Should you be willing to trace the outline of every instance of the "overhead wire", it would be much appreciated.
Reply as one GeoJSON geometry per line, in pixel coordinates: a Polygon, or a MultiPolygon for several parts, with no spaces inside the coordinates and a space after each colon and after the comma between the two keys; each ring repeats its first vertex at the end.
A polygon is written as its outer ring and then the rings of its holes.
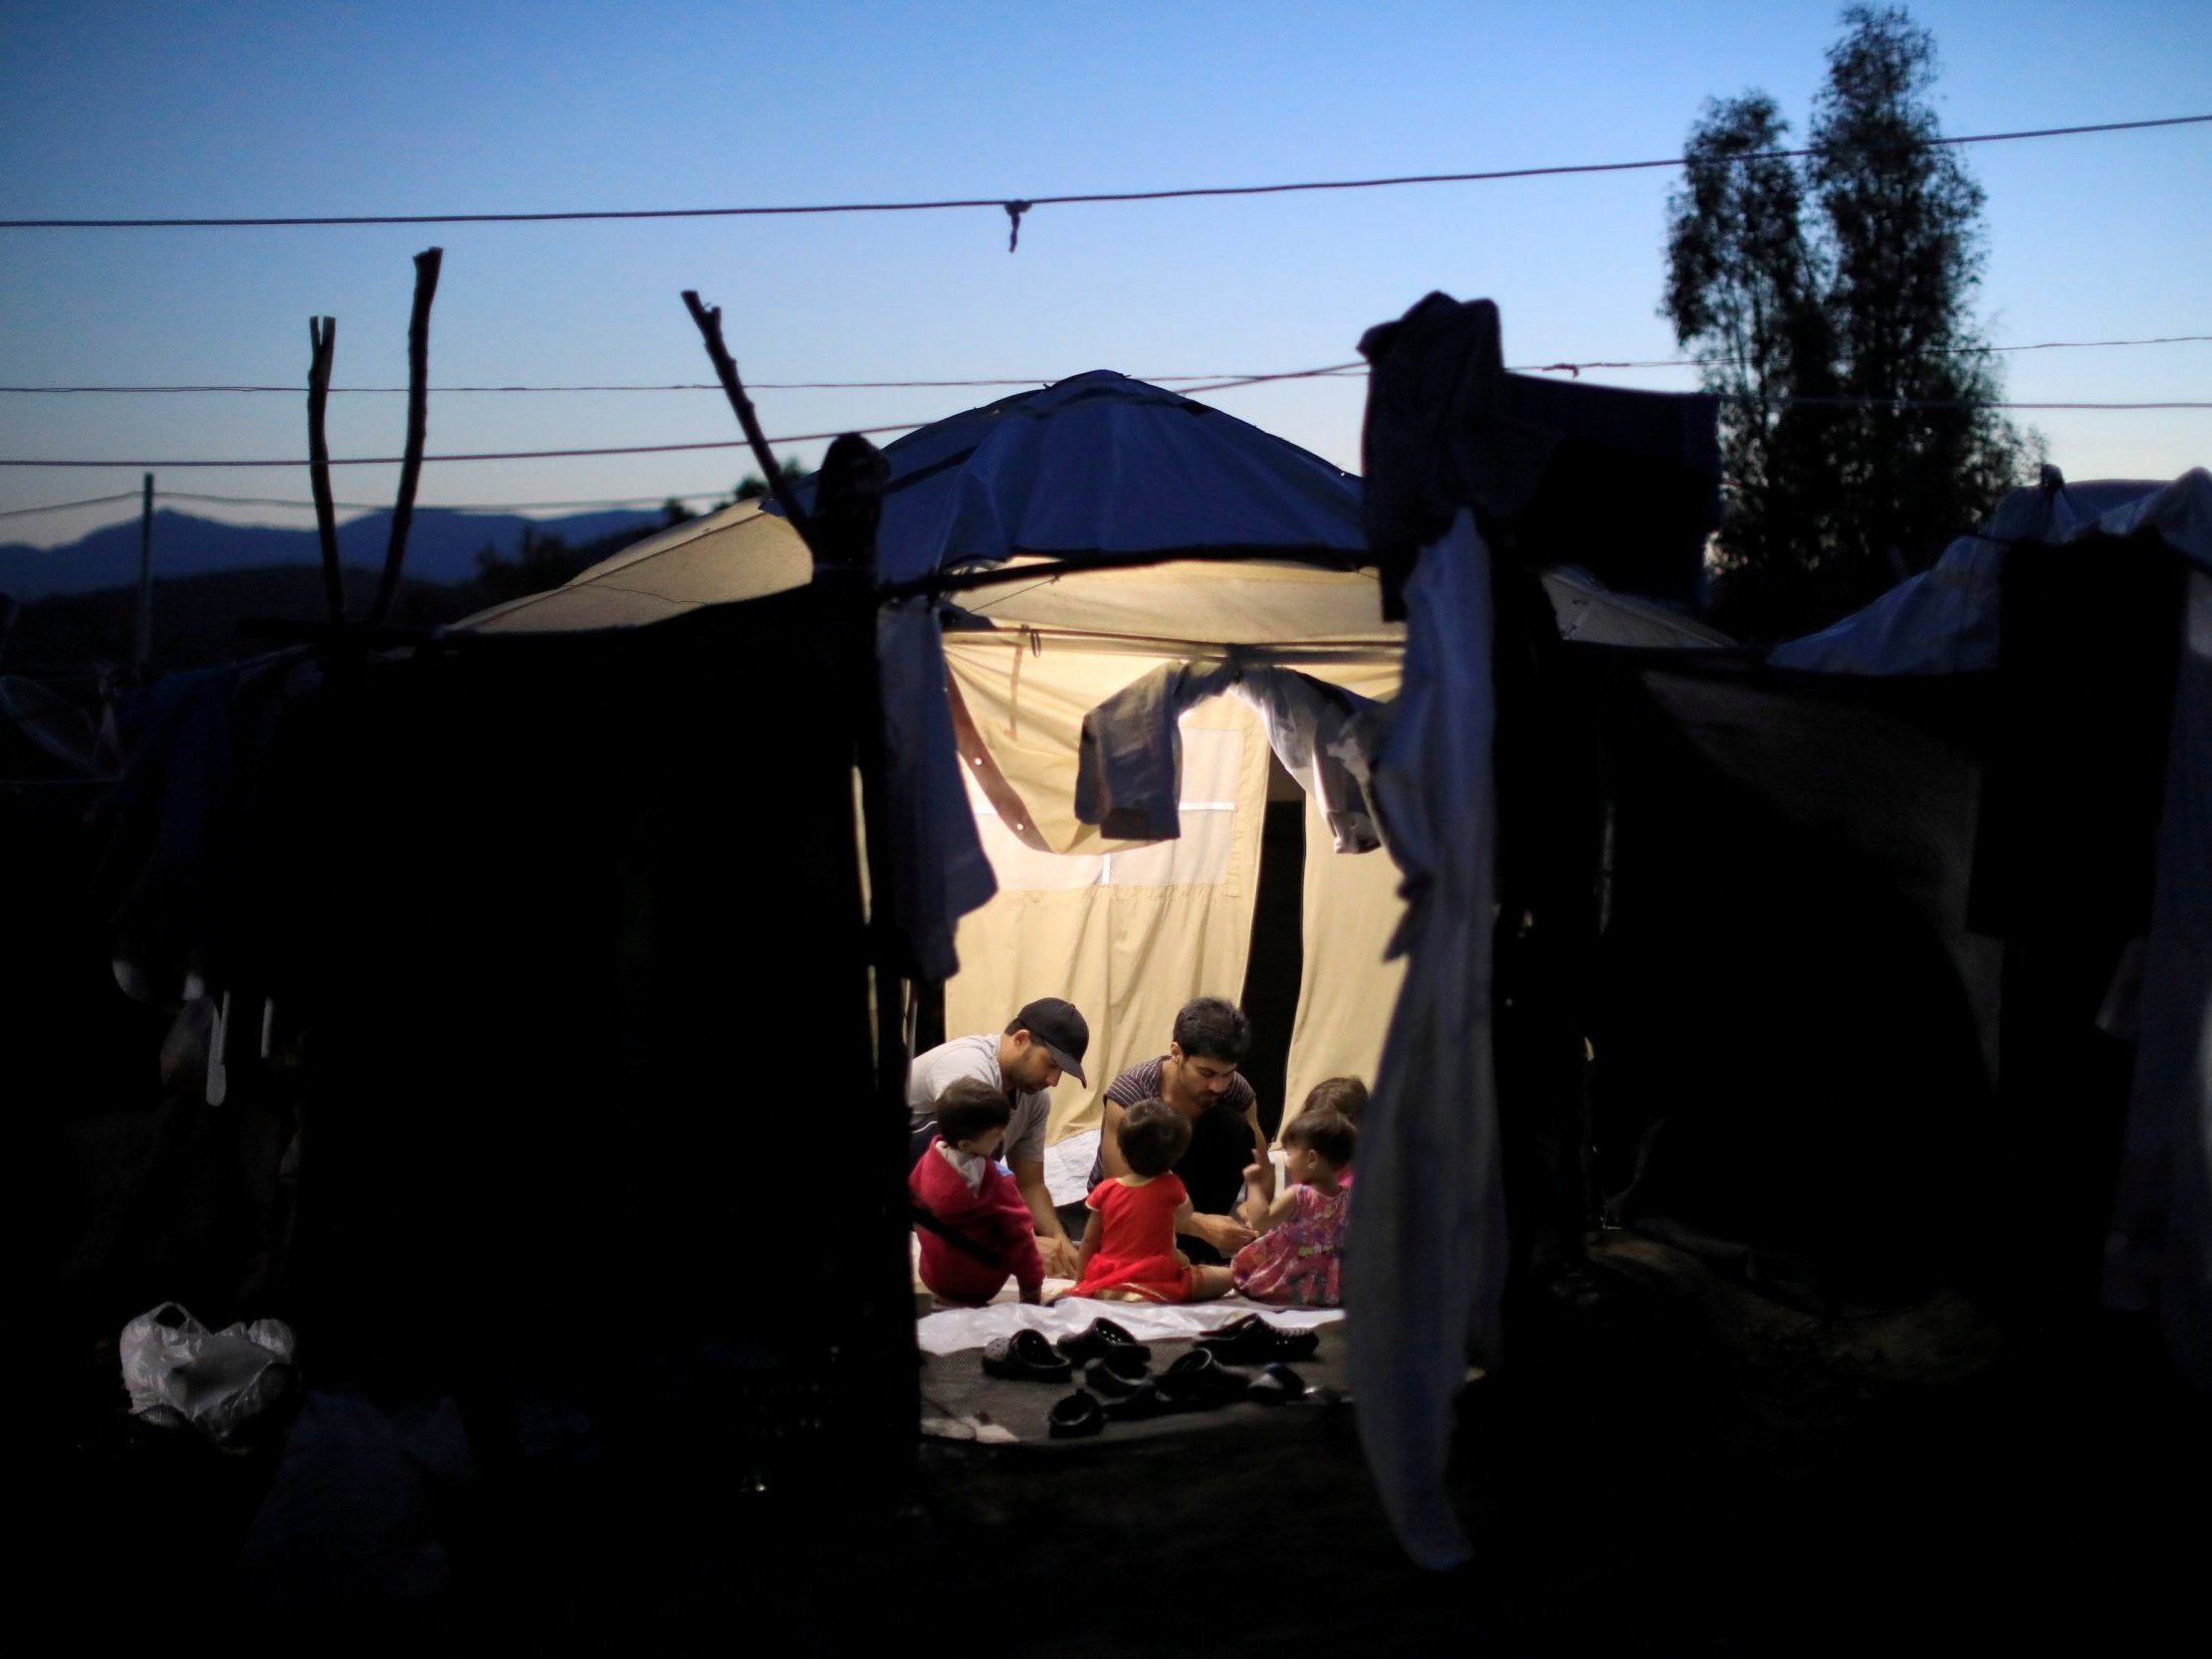
{"type": "MultiPolygon", "coordinates": [[[[748,381],[750,391],[967,389],[1050,386],[1058,376],[1008,376],[936,380],[862,380],[795,382],[748,381]]],[[[1132,377],[1159,386],[1180,386],[1192,393],[1303,378],[1356,377],[1368,372],[1364,360],[1293,371],[1140,374],[1132,377]]],[[[243,383],[128,385],[0,385],[0,395],[238,393],[304,395],[304,386],[243,383]]],[[[723,392],[718,382],[685,383],[457,385],[430,387],[432,395],[723,392]]],[[[1973,355],[2065,349],[2136,347],[2212,341],[2212,333],[2142,337],[1970,345],[1946,348],[1944,354],[1973,355]]],[[[1509,372],[1534,373],[1690,368],[1727,366],[1738,360],[1720,356],[1635,360],[1593,359],[1507,365],[1509,372]]],[[[330,387],[331,395],[405,394],[406,385],[330,387]]]]}
{"type": "MultiPolygon", "coordinates": [[[[1128,203],[1408,187],[1677,168],[1690,164],[1689,157],[1674,156],[1619,162],[1566,164],[1349,179],[1005,197],[687,208],[363,215],[234,216],[92,219],[48,218],[0,219],[0,230],[335,227],[502,223],[528,223],[790,216],[998,209],[1015,222],[1038,207],[1128,203]]],[[[2211,113],[1917,139],[1913,148],[1935,148],[2184,126],[2212,122],[2211,113]]],[[[1825,154],[1830,146],[1812,145],[1719,158],[1731,165],[1825,154]]]]}
{"type": "MultiPolygon", "coordinates": [[[[2212,409],[2212,400],[1976,400],[1874,397],[1768,397],[1755,393],[1712,393],[1721,401],[1783,407],[1926,409],[1981,408],[2010,411],[2180,411],[2212,409]]],[[[553,450],[449,453],[422,456],[425,465],[596,458],[738,450],[750,446],[741,438],[671,444],[579,447],[553,450]]],[[[48,459],[0,457],[0,469],[227,470],[290,469],[308,465],[304,458],[48,459]]],[[[771,447],[831,440],[848,433],[870,436],[912,432],[932,423],[916,422],[773,436],[765,440],[771,447]]],[[[397,456],[331,457],[331,467],[394,466],[405,460],[397,456]]],[[[1280,375],[1266,378],[1287,379],[1298,375],[1280,375]]]]}

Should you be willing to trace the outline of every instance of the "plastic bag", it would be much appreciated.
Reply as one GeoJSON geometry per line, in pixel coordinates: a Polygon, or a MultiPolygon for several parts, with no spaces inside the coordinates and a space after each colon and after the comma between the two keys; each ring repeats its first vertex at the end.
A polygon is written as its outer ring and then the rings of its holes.
{"type": "Polygon", "coordinates": [[[189,1424],[219,1443],[230,1443],[255,1419],[290,1394],[296,1375],[292,1362],[295,1335],[282,1321],[262,1320],[210,1332],[176,1303],[166,1303],[127,1323],[118,1342],[122,1379],[135,1415],[170,1426],[189,1424]]]}

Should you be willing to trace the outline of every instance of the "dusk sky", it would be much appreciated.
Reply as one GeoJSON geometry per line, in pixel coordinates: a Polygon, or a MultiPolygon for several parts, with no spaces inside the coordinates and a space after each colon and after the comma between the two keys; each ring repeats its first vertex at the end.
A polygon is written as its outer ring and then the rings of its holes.
{"type": "MultiPolygon", "coordinates": [[[[1644,160],[1677,155],[1705,98],[1766,89],[1802,138],[1840,11],[1831,4],[1018,4],[144,3],[7,1],[0,20],[0,219],[497,213],[1007,198],[1644,160]]],[[[337,316],[336,385],[402,386],[414,252],[445,248],[430,348],[432,386],[671,385],[713,378],[678,292],[713,302],[771,434],[922,423],[1020,388],[774,390],[788,381],[1048,380],[1103,366],[1146,377],[1273,373],[1352,361],[1360,333],[1436,289],[1499,302],[1511,365],[1677,357],[1659,301],[1669,168],[1582,176],[1033,210],[1010,256],[1002,210],[643,221],[325,228],[0,229],[0,382],[7,386],[305,385],[310,316],[337,316]]],[[[1997,345],[2212,334],[2212,125],[1969,145],[1960,155],[1988,195],[1981,320],[1997,345]]],[[[188,469],[160,463],[305,457],[304,393],[45,393],[0,391],[0,459],[112,461],[111,469],[0,466],[0,539],[55,544],[131,514],[146,463],[172,507],[242,521],[311,525],[305,466],[188,469]],[[121,493],[134,499],[60,513],[23,511],[121,493]],[[215,506],[173,492],[303,504],[215,506]]],[[[1918,3],[1910,11],[1938,40],[1942,126],[1953,135],[2212,113],[2212,2],[1918,3]]],[[[718,391],[555,391],[435,395],[430,453],[733,442],[740,435],[718,391]]],[[[422,505],[527,508],[727,493],[753,463],[732,448],[669,455],[430,465],[422,505]]],[[[2212,401],[2212,341],[2007,353],[2006,395],[2025,402],[2212,401]]],[[[2023,410],[2069,477],[2167,478],[2212,460],[2212,410],[2023,410]]],[[[1365,380],[1346,376],[1202,394],[1211,402],[1356,471],[1365,380]]],[[[393,456],[403,441],[403,397],[334,396],[333,455],[393,456]]],[[[337,470],[341,503],[389,505],[395,467],[337,470]]],[[[1592,369],[1596,381],[1682,390],[1692,370],[1592,369]]],[[[823,443],[780,445],[811,465],[823,443]]]]}

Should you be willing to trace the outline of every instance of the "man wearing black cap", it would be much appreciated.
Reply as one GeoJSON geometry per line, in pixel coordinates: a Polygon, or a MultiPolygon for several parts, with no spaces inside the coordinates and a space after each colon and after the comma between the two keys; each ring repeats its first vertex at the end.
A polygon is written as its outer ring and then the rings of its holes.
{"type": "Polygon", "coordinates": [[[966,1079],[980,1080],[1004,1094],[1011,1112],[1000,1153],[1035,1221],[1038,1247],[1047,1276],[1073,1277],[1078,1253],[1054,1209],[1043,1171],[1044,1139],[1052,1088],[1066,1075],[1087,1083],[1081,1063],[1088,1044],[1088,1024],[1075,1006],[1058,998],[1040,998],[1027,1003],[1001,1033],[957,1037],[915,1058],[909,1067],[908,1098],[916,1158],[926,1149],[935,1122],[935,1103],[953,1083],[966,1079]]]}

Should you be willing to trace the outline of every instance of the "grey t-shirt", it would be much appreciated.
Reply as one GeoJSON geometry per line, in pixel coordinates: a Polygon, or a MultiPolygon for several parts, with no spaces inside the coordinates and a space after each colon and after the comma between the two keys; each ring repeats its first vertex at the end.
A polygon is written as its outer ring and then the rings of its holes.
{"type": "MultiPolygon", "coordinates": [[[[915,1058],[910,1064],[908,1094],[911,1125],[917,1127],[932,1115],[937,1100],[953,1083],[966,1079],[979,1080],[1003,1094],[1006,1086],[998,1064],[999,1035],[994,1033],[956,1038],[915,1058]]],[[[1011,1096],[1011,1113],[1000,1154],[1009,1164],[1016,1160],[1041,1161],[1050,1103],[1050,1091],[1030,1091],[1011,1096]]]]}

